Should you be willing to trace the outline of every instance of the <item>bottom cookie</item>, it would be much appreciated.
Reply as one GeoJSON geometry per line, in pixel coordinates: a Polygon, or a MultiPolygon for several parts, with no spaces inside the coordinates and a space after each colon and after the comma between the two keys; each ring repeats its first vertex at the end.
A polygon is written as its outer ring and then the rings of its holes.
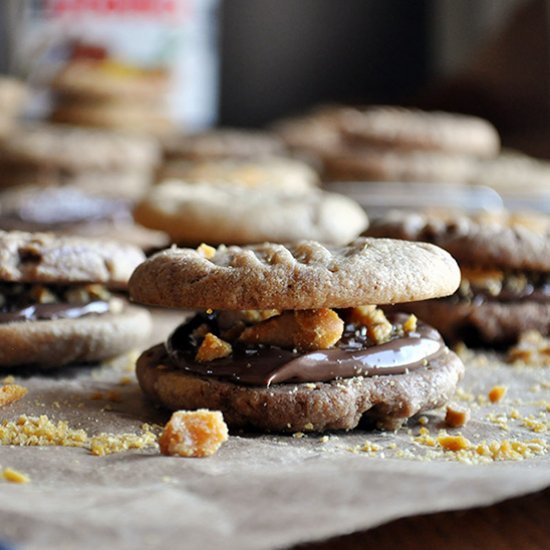
{"type": "Polygon", "coordinates": [[[137,362],[137,376],[144,393],[170,410],[205,408],[222,411],[225,420],[231,428],[252,427],[265,431],[280,432],[343,430],[353,429],[363,420],[369,420],[379,428],[392,430],[398,428],[413,415],[442,406],[451,398],[464,371],[464,365],[452,351],[447,351],[429,362],[427,366],[401,374],[366,377],[361,376],[335,380],[330,382],[274,384],[268,387],[240,385],[214,378],[191,375],[171,365],[163,344],[159,344],[144,352],[137,362]]]}
{"type": "Polygon", "coordinates": [[[147,310],[132,306],[126,306],[122,312],[97,315],[90,315],[75,319],[62,319],[6,323],[0,324],[0,367],[35,366],[51,369],[74,363],[83,363],[96,362],[114,357],[143,344],[151,332],[151,319],[147,310]]]}
{"type": "Polygon", "coordinates": [[[449,299],[423,301],[399,305],[399,310],[413,313],[438,330],[447,342],[455,342],[462,341],[468,345],[481,345],[485,344],[503,346],[515,343],[523,332],[530,330],[536,330],[546,336],[550,331],[550,304],[526,300],[519,302],[498,302],[494,301],[477,304],[469,302],[459,302],[449,299]]]}

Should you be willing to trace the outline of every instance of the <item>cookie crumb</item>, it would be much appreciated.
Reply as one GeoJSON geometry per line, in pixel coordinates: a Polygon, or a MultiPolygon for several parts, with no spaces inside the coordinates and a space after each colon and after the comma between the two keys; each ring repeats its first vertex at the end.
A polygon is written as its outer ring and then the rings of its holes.
{"type": "Polygon", "coordinates": [[[296,439],[300,439],[304,437],[306,435],[302,432],[297,432],[293,433],[292,437],[296,439]]]}
{"type": "Polygon", "coordinates": [[[429,420],[427,416],[423,415],[418,418],[418,423],[422,426],[424,426],[428,424],[429,422],[429,420]]]}
{"type": "Polygon", "coordinates": [[[26,387],[19,385],[10,383],[0,386],[0,407],[10,404],[19,400],[25,396],[28,392],[28,389],[26,387]]]}
{"type": "Polygon", "coordinates": [[[409,333],[415,331],[417,327],[417,317],[413,314],[411,314],[408,318],[403,324],[403,329],[405,333],[409,333]]]}
{"type": "Polygon", "coordinates": [[[543,366],[550,366],[550,338],[544,336],[538,331],[532,330],[522,333],[517,344],[509,349],[507,355],[507,361],[516,365],[543,366]]]}
{"type": "Polygon", "coordinates": [[[490,391],[489,390],[488,397],[492,404],[493,403],[497,403],[501,401],[505,396],[507,392],[507,387],[502,385],[496,385],[498,386],[494,386],[490,391]]]}
{"type": "Polygon", "coordinates": [[[2,477],[7,481],[13,483],[21,484],[25,484],[30,482],[30,477],[27,475],[14,469],[8,467],[4,469],[2,473],[2,477]]]}
{"type": "Polygon", "coordinates": [[[208,332],[205,336],[196,354],[195,360],[199,362],[207,362],[226,357],[232,353],[232,345],[221,339],[212,333],[208,332]]]}
{"type": "Polygon", "coordinates": [[[454,403],[452,403],[447,406],[446,410],[445,423],[450,427],[455,428],[464,426],[468,422],[470,418],[470,410],[454,403]]]}
{"type": "Polygon", "coordinates": [[[159,445],[162,454],[170,456],[178,455],[184,457],[206,457],[215,454],[221,445],[228,440],[228,429],[221,412],[204,409],[193,411],[176,411],[172,415],[159,439],[159,445]]]}
{"type": "Polygon", "coordinates": [[[472,446],[468,439],[461,435],[452,436],[452,435],[443,434],[443,435],[438,436],[437,440],[440,446],[446,450],[453,451],[455,452],[468,449],[472,446]]]}
{"type": "Polygon", "coordinates": [[[207,259],[212,259],[215,255],[217,250],[213,247],[204,243],[202,243],[196,250],[198,254],[207,259]]]}

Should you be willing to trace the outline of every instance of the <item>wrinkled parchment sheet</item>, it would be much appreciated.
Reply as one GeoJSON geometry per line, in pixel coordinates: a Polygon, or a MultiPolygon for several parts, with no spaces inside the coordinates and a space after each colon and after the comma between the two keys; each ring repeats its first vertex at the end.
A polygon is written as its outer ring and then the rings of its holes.
{"type": "MultiPolygon", "coordinates": [[[[550,451],[521,461],[503,460],[471,465],[457,461],[456,453],[438,450],[414,440],[423,425],[415,418],[397,433],[358,431],[321,437],[318,433],[294,436],[235,433],[216,455],[203,460],[161,456],[155,447],[95,457],[85,448],[0,446],[0,471],[8,466],[29,475],[30,483],[18,484],[0,480],[0,540],[25,549],[64,548],[210,548],[223,547],[246,549],[278,548],[361,530],[404,516],[485,505],[550,486],[550,451]]],[[[132,357],[124,357],[106,366],[69,368],[55,374],[15,373],[17,382],[29,388],[27,397],[0,410],[0,419],[12,420],[23,414],[34,416],[45,414],[52,420],[66,420],[72,428],[81,428],[90,434],[139,432],[143,422],[163,424],[170,414],[154,407],[142,396],[132,371],[132,357]]],[[[472,418],[465,428],[447,431],[464,434],[474,445],[484,440],[548,441],[548,404],[550,400],[550,367],[512,367],[495,356],[466,353],[467,372],[459,402],[472,408],[472,418]],[[500,404],[489,403],[484,396],[497,384],[508,386],[508,392],[500,404]]],[[[165,334],[182,318],[175,312],[156,314],[155,339],[165,334]]],[[[442,410],[421,420],[434,438],[444,426],[442,410]]]]}

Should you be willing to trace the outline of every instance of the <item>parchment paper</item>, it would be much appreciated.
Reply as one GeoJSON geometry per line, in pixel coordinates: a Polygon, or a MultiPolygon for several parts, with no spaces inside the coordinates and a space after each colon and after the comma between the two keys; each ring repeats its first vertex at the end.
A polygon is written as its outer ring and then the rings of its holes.
{"type": "MultiPolygon", "coordinates": [[[[49,548],[213,548],[220,547],[250,549],[277,548],[361,530],[408,515],[485,505],[550,486],[550,454],[544,454],[524,461],[502,461],[473,465],[457,462],[453,452],[427,462],[420,458],[434,449],[412,441],[421,426],[415,418],[397,433],[357,431],[331,435],[326,442],[316,433],[301,437],[234,434],[215,456],[207,459],[188,459],[160,456],[156,448],[129,451],[102,457],[93,456],[84,448],[50,447],[0,447],[0,467],[12,467],[30,476],[30,483],[21,485],[0,481],[0,540],[28,549],[49,548]],[[359,451],[366,441],[380,449],[368,452],[359,451]]],[[[164,423],[170,414],[156,409],[143,398],[136,382],[120,385],[121,378],[130,374],[127,356],[109,366],[70,368],[56,374],[26,373],[15,378],[30,390],[24,399],[0,410],[0,419],[15,419],[21,414],[33,415],[46,414],[53,420],[66,420],[74,428],[83,428],[91,435],[101,432],[138,432],[143,422],[164,423]],[[118,402],[90,398],[93,393],[114,390],[120,394],[118,402]]],[[[549,422],[546,402],[550,402],[550,367],[511,367],[497,358],[468,354],[463,399],[471,399],[473,419],[460,431],[472,441],[514,439],[525,441],[537,438],[548,444],[548,431],[533,432],[522,420],[530,413],[543,428],[549,422]],[[485,394],[496,384],[508,385],[508,393],[500,404],[483,403],[485,394]],[[496,425],[495,414],[518,410],[520,417],[508,422],[508,430],[496,425]]],[[[182,317],[171,313],[157,316],[155,341],[182,317]]],[[[435,436],[442,427],[442,411],[427,415],[429,432],[435,436]]]]}

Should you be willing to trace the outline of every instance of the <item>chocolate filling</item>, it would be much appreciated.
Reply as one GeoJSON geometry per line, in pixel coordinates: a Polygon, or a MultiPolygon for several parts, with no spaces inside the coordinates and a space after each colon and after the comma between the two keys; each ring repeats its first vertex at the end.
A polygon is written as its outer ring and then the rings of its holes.
{"type": "MultiPolygon", "coordinates": [[[[446,351],[446,347],[438,331],[419,321],[416,331],[396,336],[386,343],[375,345],[369,342],[365,328],[347,323],[342,337],[334,348],[303,353],[266,345],[246,345],[239,342],[233,343],[233,351],[230,356],[205,363],[195,361],[197,346],[192,332],[205,323],[216,333],[218,328],[216,315],[198,314],[187,323],[177,328],[166,343],[166,351],[173,365],[195,375],[215,377],[246,385],[270,386],[275,383],[325,382],[340,378],[382,375],[401,374],[427,365],[430,361],[446,351]]],[[[406,321],[409,315],[395,314],[387,317],[394,325],[406,321]]]]}
{"type": "Polygon", "coordinates": [[[455,301],[467,301],[475,304],[479,304],[487,302],[514,302],[524,300],[529,300],[546,303],[550,303],[550,281],[547,274],[526,274],[519,281],[517,276],[513,278],[506,276],[503,281],[501,287],[496,292],[471,283],[467,286],[463,285],[451,298],[455,301]]]}
{"type": "Polygon", "coordinates": [[[83,304],[53,303],[33,304],[23,308],[13,309],[5,311],[0,309],[0,324],[5,323],[28,321],[66,319],[75,319],[92,314],[101,314],[109,312],[110,307],[108,302],[99,300],[83,304]]]}

